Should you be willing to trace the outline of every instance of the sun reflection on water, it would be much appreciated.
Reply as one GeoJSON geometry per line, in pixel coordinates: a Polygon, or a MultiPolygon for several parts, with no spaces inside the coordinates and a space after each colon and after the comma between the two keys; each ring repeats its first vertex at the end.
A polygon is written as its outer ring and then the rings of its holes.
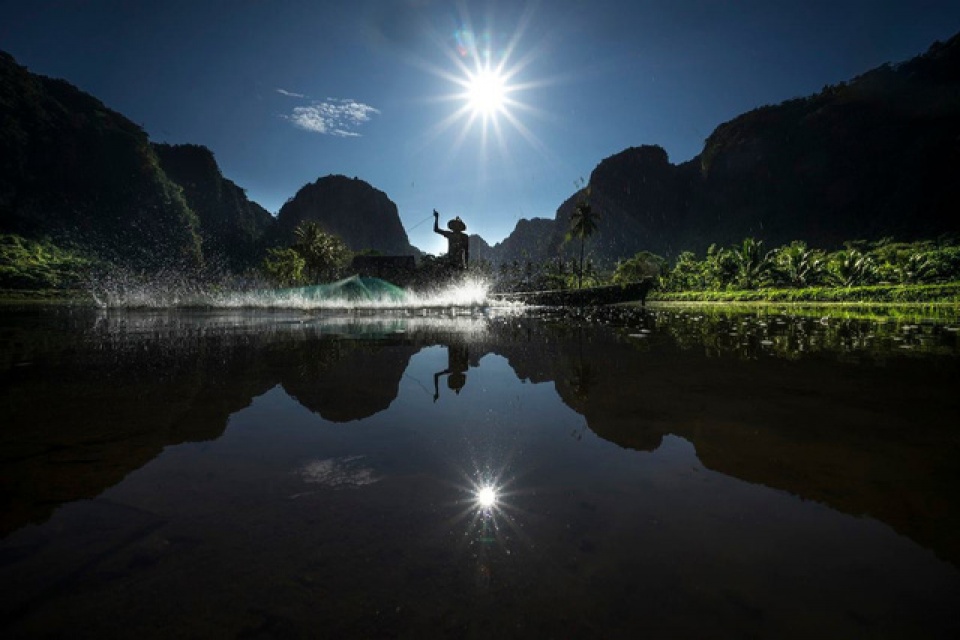
{"type": "Polygon", "coordinates": [[[497,492],[495,487],[491,486],[484,486],[479,489],[476,494],[476,501],[479,506],[484,509],[491,509],[497,504],[497,492]]]}
{"type": "Polygon", "coordinates": [[[467,497],[457,502],[461,509],[452,520],[457,529],[461,529],[464,541],[471,554],[479,558],[489,553],[510,555],[517,542],[525,538],[521,526],[514,517],[518,509],[511,502],[511,497],[515,498],[519,495],[517,491],[509,488],[513,480],[505,480],[503,474],[483,473],[478,472],[475,477],[467,479],[466,485],[458,487],[467,497]]]}

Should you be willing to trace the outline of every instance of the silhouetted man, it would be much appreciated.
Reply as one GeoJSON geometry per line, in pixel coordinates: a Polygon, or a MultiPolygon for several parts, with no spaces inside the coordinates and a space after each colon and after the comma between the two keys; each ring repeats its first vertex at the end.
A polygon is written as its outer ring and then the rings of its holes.
{"type": "Polygon", "coordinates": [[[434,403],[439,399],[439,378],[445,375],[449,376],[447,380],[447,386],[458,395],[466,382],[466,375],[469,365],[469,349],[467,343],[458,341],[452,343],[447,347],[448,353],[448,367],[444,370],[434,374],[434,403]]]}
{"type": "Polygon", "coordinates": [[[446,259],[450,265],[459,270],[466,270],[469,260],[469,240],[467,234],[464,233],[466,226],[464,222],[458,216],[448,222],[447,226],[451,231],[442,230],[438,225],[439,217],[439,213],[434,209],[434,232],[444,236],[448,241],[448,250],[446,259]]]}

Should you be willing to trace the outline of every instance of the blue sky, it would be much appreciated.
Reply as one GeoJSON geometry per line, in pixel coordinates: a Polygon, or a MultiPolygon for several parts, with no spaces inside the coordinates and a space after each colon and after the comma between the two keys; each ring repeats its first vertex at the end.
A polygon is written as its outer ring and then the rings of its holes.
{"type": "Polygon", "coordinates": [[[601,160],[630,146],[659,143],[675,163],[692,159],[715,126],[757,106],[808,94],[882,64],[908,59],[960,31],[960,1],[844,1],[571,0],[452,2],[435,0],[354,0],[346,2],[264,0],[143,2],[97,0],[0,2],[0,47],[35,72],[66,79],[142,125],[154,141],[202,144],[212,149],[225,175],[247,190],[250,197],[275,213],[301,186],[329,173],[360,177],[394,200],[413,243],[428,252],[442,252],[445,242],[431,232],[430,212],[436,207],[445,219],[457,215],[492,244],[507,236],[521,217],[549,217],[601,160]],[[506,71],[504,112],[473,117],[461,81],[484,63],[506,71]]]}

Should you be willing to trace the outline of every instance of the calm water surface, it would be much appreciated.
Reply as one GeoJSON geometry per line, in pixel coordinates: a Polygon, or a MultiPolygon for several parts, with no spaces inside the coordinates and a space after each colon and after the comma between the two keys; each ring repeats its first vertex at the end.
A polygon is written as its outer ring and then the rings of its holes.
{"type": "Polygon", "coordinates": [[[0,501],[0,632],[5,637],[603,637],[960,637],[960,340],[955,317],[929,321],[787,314],[773,308],[742,313],[671,309],[594,311],[570,315],[505,312],[344,314],[293,312],[105,311],[56,307],[0,310],[0,501]],[[493,505],[477,499],[485,487],[496,493],[493,505]]]}

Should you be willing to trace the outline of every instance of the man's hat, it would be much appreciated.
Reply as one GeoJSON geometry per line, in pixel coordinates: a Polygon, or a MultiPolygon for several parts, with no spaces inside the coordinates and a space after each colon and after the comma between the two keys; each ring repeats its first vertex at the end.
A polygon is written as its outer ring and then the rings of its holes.
{"type": "Polygon", "coordinates": [[[447,225],[452,231],[461,232],[465,231],[466,227],[465,223],[457,215],[457,217],[449,221],[447,225]]]}

